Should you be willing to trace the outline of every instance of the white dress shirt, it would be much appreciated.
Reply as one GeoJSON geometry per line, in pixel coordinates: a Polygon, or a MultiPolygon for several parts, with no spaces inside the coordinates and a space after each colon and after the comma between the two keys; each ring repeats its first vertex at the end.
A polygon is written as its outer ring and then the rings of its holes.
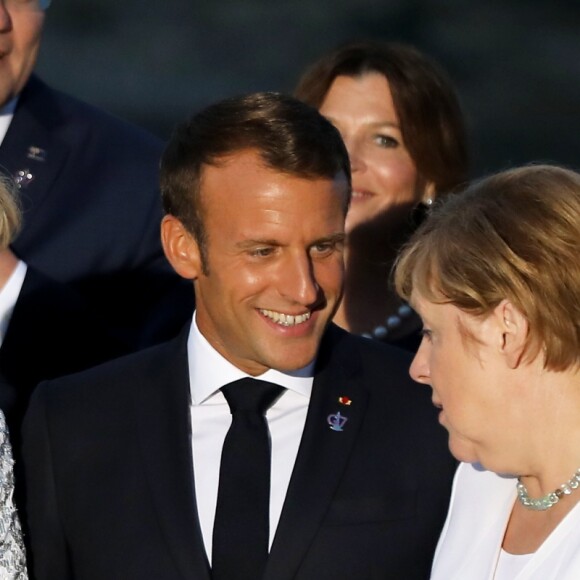
{"type": "MultiPolygon", "coordinates": [[[[195,487],[198,513],[205,549],[211,564],[213,526],[217,501],[221,455],[224,440],[231,423],[231,414],[227,401],[219,389],[230,382],[249,376],[221,356],[199,332],[194,315],[188,340],[188,354],[191,394],[192,445],[195,487]]],[[[287,389],[268,411],[266,417],[270,431],[272,455],[271,466],[270,515],[270,547],[273,540],[297,454],[306,418],[313,381],[314,362],[304,368],[289,375],[272,369],[256,378],[280,385],[287,389]]]]}
{"type": "Polygon", "coordinates": [[[0,144],[1,144],[6,134],[13,117],[16,107],[18,100],[17,96],[15,98],[8,102],[5,106],[0,109],[0,144]]]}
{"type": "Polygon", "coordinates": [[[27,270],[27,266],[23,261],[19,260],[17,265],[4,286],[0,290],[0,347],[2,344],[5,336],[11,319],[14,308],[20,294],[27,270]]]}

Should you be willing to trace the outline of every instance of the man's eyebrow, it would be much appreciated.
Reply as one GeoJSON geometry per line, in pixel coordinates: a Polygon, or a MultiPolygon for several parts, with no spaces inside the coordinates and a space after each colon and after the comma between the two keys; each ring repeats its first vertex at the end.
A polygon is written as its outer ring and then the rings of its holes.
{"type": "Polygon", "coordinates": [[[346,234],[344,232],[340,232],[312,241],[312,245],[331,242],[335,244],[344,242],[346,238],[346,234]]]}
{"type": "Polygon", "coordinates": [[[236,247],[242,249],[247,249],[252,248],[258,246],[279,246],[281,245],[279,241],[274,239],[247,239],[249,240],[244,240],[235,244],[236,247]]]}
{"type": "MultiPolygon", "coordinates": [[[[278,247],[282,245],[280,241],[275,239],[246,239],[235,244],[236,248],[242,249],[249,249],[258,246],[265,246],[278,247]]],[[[343,232],[333,234],[313,240],[310,245],[314,245],[318,244],[331,242],[336,244],[345,242],[346,234],[343,232]]]]}

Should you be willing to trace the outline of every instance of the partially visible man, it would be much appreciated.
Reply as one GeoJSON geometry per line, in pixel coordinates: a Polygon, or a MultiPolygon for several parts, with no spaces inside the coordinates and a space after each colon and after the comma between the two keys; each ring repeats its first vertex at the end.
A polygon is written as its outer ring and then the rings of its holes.
{"type": "Polygon", "coordinates": [[[14,511],[14,504],[22,505],[20,441],[21,424],[31,393],[40,381],[57,377],[87,368],[112,357],[119,349],[113,337],[109,336],[78,295],[65,285],[50,279],[17,258],[8,247],[20,227],[21,214],[15,201],[13,181],[0,175],[0,496],[0,578],[25,578],[24,572],[18,573],[19,568],[24,565],[24,550],[21,538],[19,519],[14,511]]]}
{"type": "Polygon", "coordinates": [[[344,220],[350,197],[350,172],[347,152],[336,129],[315,110],[291,98],[268,92],[218,102],[178,128],[163,156],[161,178],[166,214],[162,226],[163,249],[177,272],[194,283],[197,305],[192,324],[175,340],[76,375],[39,385],[25,420],[24,439],[28,524],[36,579],[107,579],[302,580],[372,578],[428,578],[434,547],[445,516],[454,466],[427,392],[408,378],[409,357],[401,351],[349,334],[329,324],[342,295],[344,220]]]}
{"type": "Polygon", "coordinates": [[[123,348],[116,343],[114,337],[108,335],[81,298],[68,287],[47,277],[17,258],[9,248],[9,244],[17,234],[21,221],[20,211],[15,201],[13,181],[0,175],[0,408],[8,425],[16,457],[19,451],[18,443],[22,419],[32,391],[40,381],[60,376],[88,368],[113,357],[123,348]]]}
{"type": "Polygon", "coordinates": [[[191,313],[192,293],[184,289],[164,258],[159,239],[161,207],[158,185],[158,166],[163,143],[151,135],[71,97],[50,88],[32,73],[39,50],[46,9],[51,0],[4,0],[0,5],[0,167],[17,181],[23,210],[23,227],[12,247],[17,256],[53,279],[70,285],[87,299],[96,314],[134,348],[173,335],[191,313]]]}

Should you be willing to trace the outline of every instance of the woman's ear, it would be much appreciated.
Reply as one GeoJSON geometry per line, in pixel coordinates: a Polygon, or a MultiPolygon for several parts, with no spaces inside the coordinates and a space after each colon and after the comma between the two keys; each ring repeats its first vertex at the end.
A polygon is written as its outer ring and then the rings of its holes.
{"type": "Polygon", "coordinates": [[[436,193],[435,184],[428,180],[425,184],[423,194],[421,200],[421,202],[428,206],[429,206],[435,201],[436,193]]]}
{"type": "Polygon", "coordinates": [[[425,182],[423,178],[419,178],[419,182],[417,183],[416,200],[417,202],[411,213],[411,222],[414,227],[418,227],[426,218],[429,209],[435,200],[435,185],[431,182],[425,182]]]}
{"type": "Polygon", "coordinates": [[[192,235],[177,217],[170,215],[165,215],[161,223],[161,240],[165,255],[173,268],[178,274],[184,278],[194,280],[202,273],[202,263],[199,245],[192,235]]]}
{"type": "Polygon", "coordinates": [[[523,314],[511,301],[505,299],[494,309],[494,315],[500,331],[500,351],[505,357],[509,368],[516,369],[520,364],[527,344],[527,340],[529,332],[529,324],[527,319],[523,314]]]}

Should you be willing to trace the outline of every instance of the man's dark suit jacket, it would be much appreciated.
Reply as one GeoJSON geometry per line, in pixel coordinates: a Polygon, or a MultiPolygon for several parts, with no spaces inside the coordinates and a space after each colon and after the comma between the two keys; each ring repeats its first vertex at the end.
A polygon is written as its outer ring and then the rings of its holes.
{"type": "Polygon", "coordinates": [[[15,253],[30,265],[57,281],[70,284],[88,301],[99,316],[135,347],[174,336],[191,314],[192,302],[191,284],[186,284],[171,270],[162,253],[159,232],[161,205],[158,183],[158,168],[163,143],[148,133],[69,96],[54,90],[33,75],[22,91],[14,116],[0,149],[0,170],[20,180],[20,198],[23,211],[23,228],[12,246],[15,253]],[[163,314],[157,307],[160,302],[164,308],[163,314]]]}
{"type": "MultiPolygon", "coordinates": [[[[117,360],[84,373],[42,384],[35,392],[24,426],[24,450],[28,500],[27,511],[36,580],[188,580],[211,579],[196,512],[191,443],[190,396],[186,350],[187,332],[170,343],[117,360]]],[[[332,327],[326,333],[320,353],[304,432],[265,574],[265,580],[302,580],[427,579],[438,534],[446,516],[454,463],[447,449],[447,434],[437,423],[428,390],[408,378],[408,354],[332,327]],[[342,432],[329,429],[328,418],[339,411],[348,419],[342,432]],[[353,403],[341,406],[338,397],[348,397],[353,403]]]]}
{"type": "Polygon", "coordinates": [[[32,391],[41,381],[54,378],[89,368],[117,356],[126,349],[105,331],[80,297],[65,285],[55,282],[29,266],[0,349],[0,409],[4,412],[13,442],[18,438],[22,419],[32,391]]]}

